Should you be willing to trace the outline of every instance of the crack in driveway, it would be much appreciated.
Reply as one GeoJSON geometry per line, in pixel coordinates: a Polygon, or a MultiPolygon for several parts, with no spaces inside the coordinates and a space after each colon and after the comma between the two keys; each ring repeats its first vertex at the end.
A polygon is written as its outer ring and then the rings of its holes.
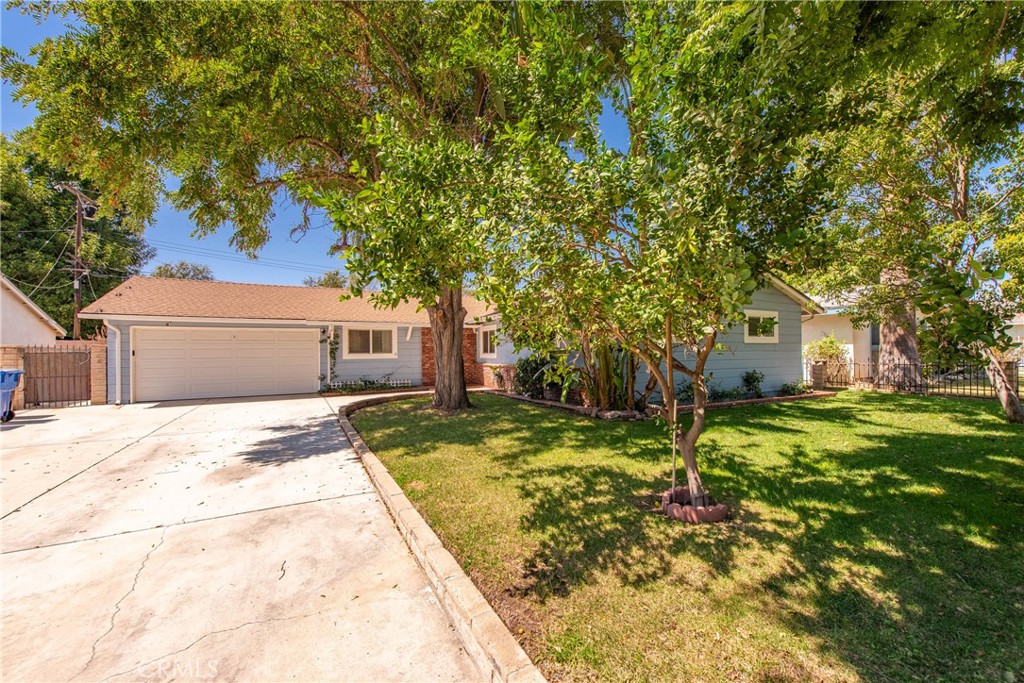
{"type": "Polygon", "coordinates": [[[99,643],[111,633],[115,626],[116,618],[120,611],[122,602],[132,595],[136,589],[142,572],[153,553],[164,543],[166,532],[164,530],[158,542],[147,552],[135,574],[132,585],[128,591],[116,602],[110,618],[110,624],[106,631],[95,640],[92,645],[90,657],[82,669],[71,677],[72,680],[82,675],[91,665],[96,657],[99,643]]]}
{"type": "Polygon", "coordinates": [[[118,676],[126,675],[164,659],[183,653],[190,649],[206,638],[216,635],[240,630],[248,626],[267,624],[267,623],[289,621],[319,615],[328,610],[319,610],[319,611],[286,617],[271,618],[244,622],[231,628],[221,629],[208,632],[197,638],[185,647],[159,656],[137,665],[129,669],[111,674],[100,682],[104,683],[118,676]]]}

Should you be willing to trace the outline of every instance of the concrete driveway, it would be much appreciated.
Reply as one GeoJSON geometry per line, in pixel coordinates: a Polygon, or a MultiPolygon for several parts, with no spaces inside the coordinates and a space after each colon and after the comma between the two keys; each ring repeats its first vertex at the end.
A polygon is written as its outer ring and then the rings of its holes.
{"type": "Polygon", "coordinates": [[[2,679],[7,681],[170,680],[307,681],[318,680],[469,680],[478,675],[333,417],[340,400],[305,396],[270,399],[215,400],[25,411],[2,429],[2,548],[2,679]]]}

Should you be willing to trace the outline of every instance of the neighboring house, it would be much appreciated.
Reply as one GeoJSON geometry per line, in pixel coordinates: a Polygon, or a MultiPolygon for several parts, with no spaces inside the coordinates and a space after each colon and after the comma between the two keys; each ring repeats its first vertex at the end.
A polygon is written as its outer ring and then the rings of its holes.
{"type": "Polygon", "coordinates": [[[54,345],[56,338],[66,336],[66,330],[44,312],[25,295],[21,290],[5,277],[0,274],[0,344],[7,346],[23,346],[54,345]]]}
{"type": "MultiPolygon", "coordinates": [[[[367,298],[339,299],[347,292],[337,289],[152,278],[134,276],[83,310],[81,318],[103,320],[108,332],[108,401],[121,403],[178,399],[308,393],[328,385],[343,386],[384,383],[396,386],[433,386],[435,379],[434,354],[427,313],[412,301],[391,309],[376,309],[367,298]]],[[[721,387],[737,386],[747,369],[764,373],[763,389],[768,393],[800,378],[800,314],[819,310],[810,299],[778,280],[771,286],[756,293],[748,310],[752,324],[737,327],[722,337],[723,348],[709,360],[708,371],[721,387]],[[762,324],[772,318],[777,324],[762,324]]],[[[514,364],[519,355],[500,335],[500,323],[484,302],[466,296],[467,323],[462,344],[467,382],[471,385],[494,385],[493,370],[514,364]]]]}
{"type": "Polygon", "coordinates": [[[1024,313],[1022,313],[1017,315],[1013,318],[1007,321],[1009,327],[1007,332],[1018,346],[1024,346],[1024,313]]]}
{"type": "Polygon", "coordinates": [[[879,345],[879,329],[877,325],[858,327],[853,324],[850,308],[856,301],[854,293],[833,299],[821,298],[816,300],[822,312],[803,315],[801,328],[803,345],[832,334],[846,348],[848,361],[852,364],[856,377],[869,377],[877,357],[879,345]]]}

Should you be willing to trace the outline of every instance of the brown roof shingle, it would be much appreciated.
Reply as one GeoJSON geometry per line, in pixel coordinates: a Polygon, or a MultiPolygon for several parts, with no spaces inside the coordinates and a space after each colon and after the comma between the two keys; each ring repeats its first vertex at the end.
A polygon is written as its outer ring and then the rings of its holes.
{"type": "MultiPolygon", "coordinates": [[[[418,302],[403,302],[393,309],[375,308],[367,297],[339,300],[348,291],[343,289],[295,286],[270,285],[134,276],[81,311],[86,317],[95,318],[126,316],[210,318],[340,322],[370,322],[430,325],[426,310],[417,310],[418,302]]],[[[489,308],[486,303],[467,296],[464,300],[468,322],[486,313],[489,308]]]]}

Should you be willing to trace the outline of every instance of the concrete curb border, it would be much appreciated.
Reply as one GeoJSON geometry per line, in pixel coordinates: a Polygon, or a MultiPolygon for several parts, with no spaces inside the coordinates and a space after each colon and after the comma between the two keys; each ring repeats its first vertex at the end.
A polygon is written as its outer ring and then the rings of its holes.
{"type": "Polygon", "coordinates": [[[425,393],[412,394],[404,393],[376,397],[353,402],[341,407],[338,414],[339,424],[358,456],[411,552],[425,573],[432,588],[467,652],[485,681],[510,683],[541,682],[546,680],[478,589],[409,500],[384,466],[362,439],[349,420],[351,414],[365,407],[411,398],[425,393]]]}

